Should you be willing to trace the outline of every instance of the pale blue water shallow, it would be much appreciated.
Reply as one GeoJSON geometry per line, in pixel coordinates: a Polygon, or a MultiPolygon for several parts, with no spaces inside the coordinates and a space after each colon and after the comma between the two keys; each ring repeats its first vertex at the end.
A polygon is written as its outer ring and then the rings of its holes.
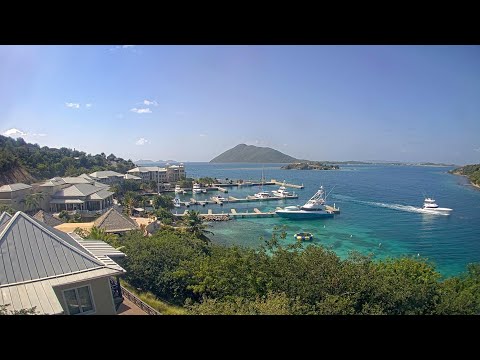
{"type": "MultiPolygon", "coordinates": [[[[281,170],[279,164],[264,165],[265,178],[305,185],[303,190],[289,189],[299,194],[299,199],[261,202],[190,207],[206,213],[208,208],[212,208],[214,213],[229,212],[232,207],[240,211],[252,212],[255,207],[263,211],[273,210],[278,206],[304,204],[323,183],[328,193],[336,185],[328,199],[329,204],[335,202],[342,212],[331,219],[303,220],[290,220],[278,218],[240,219],[212,224],[212,242],[228,245],[235,244],[253,247],[263,244],[261,238],[270,238],[275,225],[285,225],[287,233],[285,243],[294,242],[293,233],[301,231],[313,232],[315,238],[313,242],[331,248],[343,259],[353,249],[365,254],[373,253],[376,258],[405,255],[425,257],[434,262],[441,273],[446,276],[455,275],[465,270],[468,263],[480,262],[480,191],[469,184],[466,178],[446,173],[450,168],[438,167],[371,165],[341,165],[341,170],[323,171],[281,170]],[[454,209],[450,216],[426,214],[419,210],[423,203],[423,192],[436,199],[439,206],[454,209]]],[[[213,177],[235,179],[261,179],[263,164],[228,164],[186,163],[187,177],[213,177]]],[[[245,197],[260,191],[260,187],[232,187],[225,196],[245,197]]],[[[216,193],[195,195],[197,199],[207,199],[216,193]]],[[[266,185],[263,190],[270,191],[279,187],[266,185]]],[[[193,194],[185,194],[180,199],[189,199],[193,194]]]]}

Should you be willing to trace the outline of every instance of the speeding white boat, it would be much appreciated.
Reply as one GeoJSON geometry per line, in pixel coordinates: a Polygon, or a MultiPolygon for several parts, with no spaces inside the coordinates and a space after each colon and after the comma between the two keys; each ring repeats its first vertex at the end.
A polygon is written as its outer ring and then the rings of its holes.
{"type": "Polygon", "coordinates": [[[274,212],[279,216],[284,218],[293,219],[311,219],[332,217],[334,216],[334,212],[330,210],[326,209],[325,205],[326,197],[325,192],[322,185],[319,189],[303,206],[288,206],[283,209],[277,210],[274,212]]]}
{"type": "Polygon", "coordinates": [[[446,208],[442,208],[438,206],[435,202],[435,200],[431,198],[425,198],[424,203],[422,209],[433,213],[439,213],[448,214],[454,209],[446,208]]]}

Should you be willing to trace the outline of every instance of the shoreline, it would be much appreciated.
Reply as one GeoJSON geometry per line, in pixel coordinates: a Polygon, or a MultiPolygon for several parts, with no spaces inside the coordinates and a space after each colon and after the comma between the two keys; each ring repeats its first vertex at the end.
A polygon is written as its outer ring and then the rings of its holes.
{"type": "Polygon", "coordinates": [[[478,185],[472,182],[468,177],[468,175],[461,174],[455,173],[451,173],[451,174],[459,176],[462,176],[467,178],[471,186],[475,187],[476,188],[480,189],[480,185],[478,185]]]}

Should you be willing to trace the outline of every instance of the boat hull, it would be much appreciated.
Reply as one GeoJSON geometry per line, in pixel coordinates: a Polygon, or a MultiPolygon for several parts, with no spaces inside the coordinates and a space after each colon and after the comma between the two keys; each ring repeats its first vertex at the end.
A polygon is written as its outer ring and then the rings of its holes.
{"type": "Polygon", "coordinates": [[[324,212],[320,212],[298,211],[289,211],[277,210],[276,213],[279,217],[290,219],[311,219],[328,218],[335,217],[333,213],[324,212]]]}

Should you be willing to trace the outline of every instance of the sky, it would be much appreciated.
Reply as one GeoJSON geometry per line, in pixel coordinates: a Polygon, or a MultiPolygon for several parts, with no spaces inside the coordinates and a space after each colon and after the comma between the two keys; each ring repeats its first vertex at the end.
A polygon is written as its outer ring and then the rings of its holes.
{"type": "Polygon", "coordinates": [[[322,161],[371,160],[418,162],[429,161],[459,164],[480,163],[480,46],[169,46],[123,45],[65,46],[0,46],[0,133],[44,146],[73,148],[94,154],[104,152],[135,161],[140,159],[190,161],[207,161],[240,143],[271,147],[297,158],[322,161]]]}

